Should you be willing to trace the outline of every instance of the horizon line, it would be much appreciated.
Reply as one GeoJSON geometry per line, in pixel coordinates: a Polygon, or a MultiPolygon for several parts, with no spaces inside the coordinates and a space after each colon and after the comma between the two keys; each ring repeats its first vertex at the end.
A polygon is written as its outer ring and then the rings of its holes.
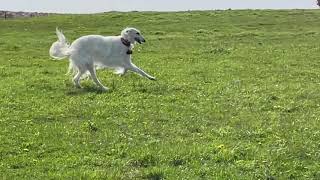
{"type": "Polygon", "coordinates": [[[0,11],[15,12],[37,13],[41,13],[58,14],[94,14],[109,13],[116,12],[121,13],[140,12],[180,12],[199,11],[218,11],[237,10],[316,10],[320,8],[314,7],[312,8],[230,8],[210,9],[199,9],[179,10],[129,10],[131,11],[125,10],[110,10],[106,11],[90,12],[66,12],[46,11],[38,11],[30,10],[32,11],[24,10],[4,10],[0,9],[0,11]]]}

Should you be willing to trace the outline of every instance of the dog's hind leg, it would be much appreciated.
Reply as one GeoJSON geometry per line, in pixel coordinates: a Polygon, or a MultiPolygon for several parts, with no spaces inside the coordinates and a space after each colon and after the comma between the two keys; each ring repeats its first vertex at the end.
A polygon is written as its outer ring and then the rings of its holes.
{"type": "Polygon", "coordinates": [[[156,78],[152,76],[151,76],[136,66],[137,65],[131,64],[128,69],[141,75],[142,76],[146,77],[151,80],[156,80],[156,78]]]}
{"type": "Polygon", "coordinates": [[[73,81],[75,85],[77,88],[81,88],[80,81],[81,77],[85,72],[83,69],[79,68],[76,75],[74,76],[73,81]]]}
{"type": "Polygon", "coordinates": [[[97,85],[103,90],[106,91],[110,88],[108,88],[106,87],[102,85],[102,84],[99,80],[96,75],[96,71],[93,65],[87,65],[89,71],[92,79],[96,84],[97,85]]]}

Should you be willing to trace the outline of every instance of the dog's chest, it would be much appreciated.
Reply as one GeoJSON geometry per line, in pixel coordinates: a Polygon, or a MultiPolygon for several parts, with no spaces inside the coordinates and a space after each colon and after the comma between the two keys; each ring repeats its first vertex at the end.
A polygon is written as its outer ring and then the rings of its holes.
{"type": "Polygon", "coordinates": [[[120,51],[117,52],[117,55],[124,56],[130,56],[133,52],[131,46],[130,48],[126,47],[122,47],[120,51]]]}
{"type": "Polygon", "coordinates": [[[128,48],[128,46],[123,46],[123,50],[121,51],[121,55],[129,55],[133,54],[133,48],[131,44],[128,48]]]}
{"type": "Polygon", "coordinates": [[[103,49],[103,51],[101,48],[97,49],[97,50],[94,54],[98,55],[99,54],[105,57],[119,57],[130,56],[133,52],[131,47],[119,46],[105,46],[103,49]]]}

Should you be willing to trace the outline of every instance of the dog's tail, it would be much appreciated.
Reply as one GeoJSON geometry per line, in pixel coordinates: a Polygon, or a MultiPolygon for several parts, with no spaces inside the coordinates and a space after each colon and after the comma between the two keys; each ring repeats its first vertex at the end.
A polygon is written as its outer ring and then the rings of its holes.
{"type": "Polygon", "coordinates": [[[49,51],[50,56],[55,59],[58,60],[64,59],[65,58],[71,55],[71,51],[69,47],[71,47],[70,46],[65,37],[63,33],[57,28],[56,27],[56,32],[58,39],[57,41],[53,43],[49,51]]]}

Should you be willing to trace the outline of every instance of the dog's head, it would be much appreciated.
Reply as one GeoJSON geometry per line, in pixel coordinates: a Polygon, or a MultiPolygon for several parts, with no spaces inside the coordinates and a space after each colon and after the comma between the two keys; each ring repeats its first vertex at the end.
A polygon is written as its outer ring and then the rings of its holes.
{"type": "Polygon", "coordinates": [[[140,31],[134,28],[126,28],[121,32],[121,36],[125,39],[129,41],[130,43],[134,44],[136,42],[140,43],[138,44],[143,44],[141,43],[146,42],[140,31]]]}

